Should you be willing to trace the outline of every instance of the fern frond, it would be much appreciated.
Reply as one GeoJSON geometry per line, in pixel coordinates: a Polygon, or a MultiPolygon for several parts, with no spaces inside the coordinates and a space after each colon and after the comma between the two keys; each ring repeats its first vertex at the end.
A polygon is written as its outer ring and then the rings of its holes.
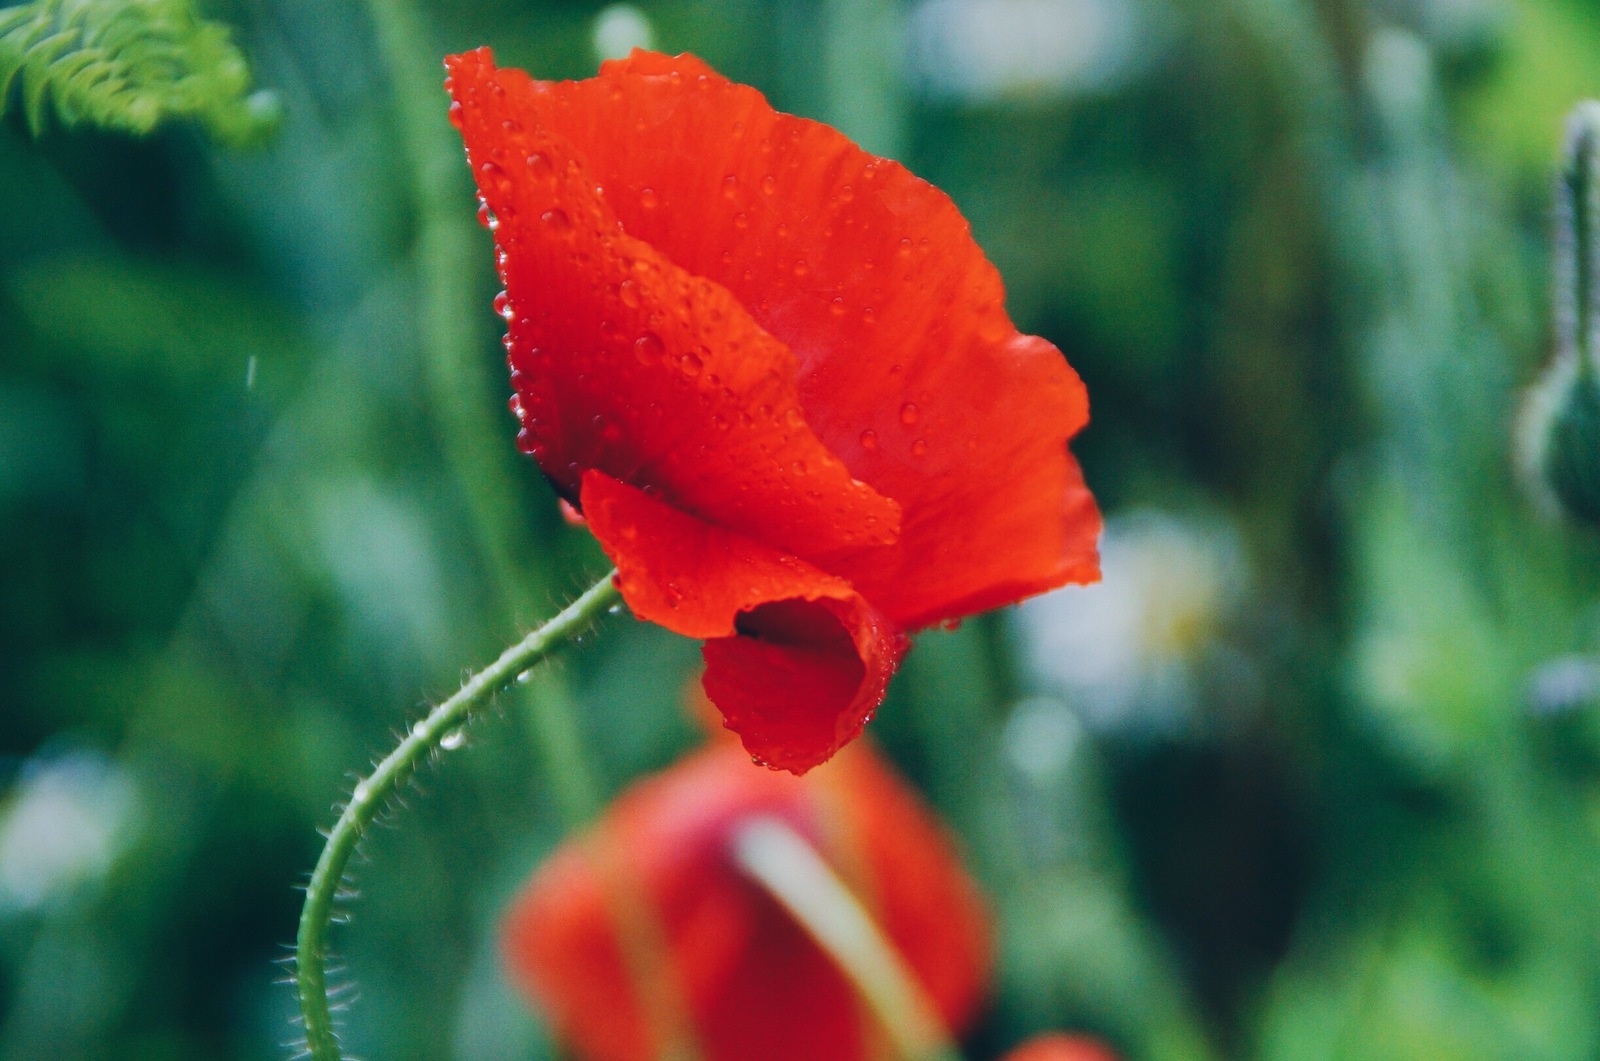
{"type": "Polygon", "coordinates": [[[236,145],[258,140],[276,124],[278,105],[270,93],[250,91],[250,69],[226,26],[199,18],[191,0],[38,0],[0,10],[0,117],[15,98],[33,135],[42,133],[51,111],[63,126],[83,124],[142,136],[170,120],[194,120],[218,140],[236,145]]]}

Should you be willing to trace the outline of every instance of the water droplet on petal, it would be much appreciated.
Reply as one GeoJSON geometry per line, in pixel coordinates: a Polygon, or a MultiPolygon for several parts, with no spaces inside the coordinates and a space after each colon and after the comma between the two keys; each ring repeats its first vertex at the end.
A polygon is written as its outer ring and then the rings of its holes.
{"type": "Polygon", "coordinates": [[[926,441],[922,439],[914,441],[911,448],[912,456],[919,457],[925,456],[928,450],[928,445],[926,441]]]}
{"type": "Polygon", "coordinates": [[[634,280],[626,279],[620,284],[618,292],[620,298],[624,305],[630,308],[638,308],[641,304],[639,284],[634,280]]]}
{"type": "Polygon", "coordinates": [[[452,126],[459,130],[463,127],[464,122],[463,113],[464,108],[460,101],[452,101],[447,112],[448,118],[452,126]]]}
{"type": "Polygon", "coordinates": [[[479,170],[480,180],[478,185],[486,190],[492,190],[502,195],[509,194],[512,186],[510,178],[501,167],[492,161],[486,161],[480,165],[479,170]]]}
{"type": "Polygon", "coordinates": [[[736,175],[730,174],[723,179],[722,186],[722,193],[724,198],[730,201],[737,197],[739,181],[736,175]]]}
{"type": "Polygon", "coordinates": [[[540,219],[542,224],[550,231],[564,234],[570,232],[572,227],[571,219],[563,209],[555,208],[544,212],[540,219]]]}
{"type": "Polygon", "coordinates": [[[864,450],[871,451],[876,449],[878,444],[878,438],[876,432],[871,429],[867,429],[861,432],[859,439],[860,445],[864,450]]]}
{"type": "Polygon", "coordinates": [[[749,224],[749,220],[748,216],[745,212],[741,211],[734,216],[734,223],[735,227],[742,230],[748,228],[749,224]]]}
{"type": "Polygon", "coordinates": [[[665,350],[661,339],[653,332],[647,331],[639,336],[634,342],[634,352],[641,364],[653,364],[659,361],[664,354],[665,350]]]}
{"type": "Polygon", "coordinates": [[[496,315],[508,321],[512,320],[513,313],[507,293],[503,290],[496,294],[493,300],[493,309],[496,315]]]}
{"type": "Polygon", "coordinates": [[[547,156],[540,152],[533,152],[526,157],[526,168],[531,176],[542,181],[551,179],[553,175],[553,167],[547,156]]]}
{"type": "Polygon", "coordinates": [[[486,201],[480,198],[477,213],[478,222],[484,227],[492,231],[497,228],[496,220],[486,201]]]}
{"type": "Polygon", "coordinates": [[[916,424],[919,417],[919,411],[914,403],[908,402],[902,405],[900,412],[900,418],[902,423],[908,426],[916,424]]]}
{"type": "Polygon", "coordinates": [[[442,750],[451,751],[461,748],[465,742],[465,734],[463,728],[457,728],[445,734],[439,739],[439,746],[442,750]]]}
{"type": "Polygon", "coordinates": [[[703,368],[703,361],[695,352],[689,352],[682,355],[679,360],[679,368],[686,377],[694,378],[699,376],[703,368]]]}
{"type": "Polygon", "coordinates": [[[646,187],[639,192],[640,206],[646,209],[653,209],[658,205],[659,201],[657,193],[651,188],[646,187]]]}
{"type": "Polygon", "coordinates": [[[793,273],[795,277],[800,278],[806,276],[809,272],[809,266],[807,262],[803,260],[797,260],[793,266],[793,273]]]}
{"type": "Polygon", "coordinates": [[[842,316],[845,311],[845,303],[842,296],[835,296],[830,303],[830,312],[835,316],[842,316]]]}
{"type": "Polygon", "coordinates": [[[777,187],[775,177],[769,174],[763,177],[761,184],[761,189],[763,193],[769,196],[775,194],[777,187]]]}

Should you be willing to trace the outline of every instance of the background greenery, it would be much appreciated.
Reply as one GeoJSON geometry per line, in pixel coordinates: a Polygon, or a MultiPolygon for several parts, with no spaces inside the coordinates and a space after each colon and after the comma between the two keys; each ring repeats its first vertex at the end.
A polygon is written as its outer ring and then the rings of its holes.
{"type": "MultiPolygon", "coordinates": [[[[1546,219],[1561,116],[1600,85],[1600,9],[1582,0],[871,0],[673,0],[637,5],[661,49],[692,50],[792,111],[830,120],[948,190],[1007,279],[1014,317],[1059,344],[1090,385],[1095,420],[1076,448],[1109,515],[1106,585],[921,636],[872,733],[957,830],[1002,924],[1000,977],[970,1055],[984,1059],[1042,1028],[1091,1029],[1134,1058],[1600,1058],[1600,557],[1592,536],[1539,510],[1512,474],[1513,414],[1550,347],[1546,219]]],[[[166,106],[152,135],[135,139],[42,97],[36,137],[14,87],[0,147],[0,1058],[276,1058],[293,1037],[290,990],[273,984],[330,811],[354,775],[425,707],[605,568],[510,441],[487,238],[444,119],[438,57],[480,43],[542,77],[591,75],[600,4],[217,0],[203,14],[225,25],[275,104],[234,81],[166,106]]],[[[552,1048],[498,977],[494,927],[502,903],[585,803],[584,778],[542,764],[539,697],[570,697],[599,793],[668,763],[696,741],[677,701],[697,659],[693,644],[622,618],[500,705],[369,843],[352,924],[336,934],[360,1000],[348,1024],[353,1054],[389,1059],[540,1057],[552,1048]]],[[[608,33],[637,32],[613,9],[608,33]]]]}

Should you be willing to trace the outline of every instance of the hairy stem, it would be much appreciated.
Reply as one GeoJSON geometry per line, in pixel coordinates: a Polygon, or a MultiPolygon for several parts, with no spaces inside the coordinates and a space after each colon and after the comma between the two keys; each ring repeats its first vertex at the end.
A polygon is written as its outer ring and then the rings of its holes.
{"type": "Polygon", "coordinates": [[[306,1034],[306,1052],[313,1061],[338,1061],[342,1057],[333,1026],[327,990],[326,961],[328,934],[335,900],[349,861],[376,815],[386,806],[399,785],[414,774],[420,762],[473,716],[493,695],[562,644],[581,633],[621,599],[610,572],[564,610],[503,653],[492,664],[470,677],[459,691],[418,721],[394,750],[379,763],[370,776],[358,783],[331,832],[310,881],[299,927],[296,958],[296,982],[306,1034]]]}
{"type": "Polygon", "coordinates": [[[902,1061],[962,1061],[937,1012],[901,956],[848,887],[805,839],[776,817],[758,816],[745,823],[733,836],[733,857],[743,872],[769,892],[836,963],[874,1013],[902,1061]]]}

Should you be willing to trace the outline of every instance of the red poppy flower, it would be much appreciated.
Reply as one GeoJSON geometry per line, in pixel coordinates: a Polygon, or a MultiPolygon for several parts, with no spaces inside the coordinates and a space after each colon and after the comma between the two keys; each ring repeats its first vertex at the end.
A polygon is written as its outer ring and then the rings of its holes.
{"type": "Polygon", "coordinates": [[[1108,1047],[1098,1040],[1087,1036],[1052,1033],[1031,1038],[1004,1056],[1003,1061],[1118,1061],[1117,1055],[1108,1047]]]}
{"type": "Polygon", "coordinates": [[[981,900],[938,824],[907,787],[865,745],[844,755],[829,769],[803,779],[754,769],[731,740],[703,751],[624,793],[589,836],[567,843],[542,867],[508,914],[504,948],[513,972],[548,1016],[558,1037],[589,1061],[640,1061],[661,1056],[618,939],[619,896],[653,903],[664,940],[667,973],[709,1061],[851,1061],[879,1056],[881,1033],[836,966],[780,905],[737,868],[729,847],[740,825],[757,816],[774,816],[807,839],[871,911],[950,1029],[960,1030],[974,1013],[989,972],[989,931],[981,900]]]}
{"type": "Polygon", "coordinates": [[[619,571],[620,588],[634,615],[706,642],[706,690],[756,759],[801,773],[862,732],[907,644],[903,633],[1098,575],[1095,543],[1100,519],[1066,442],[1088,419],[1084,386],[1049,342],[1018,333],[1003,308],[1003,286],[949,198],[896,163],[869,155],[830,127],[776,112],[756,90],[726,81],[697,59],[636,52],[587,81],[546,83],[495,65],[487,48],[447,59],[452,120],[459,126],[497,244],[520,443],[567,501],[579,507],[619,571]]]}

